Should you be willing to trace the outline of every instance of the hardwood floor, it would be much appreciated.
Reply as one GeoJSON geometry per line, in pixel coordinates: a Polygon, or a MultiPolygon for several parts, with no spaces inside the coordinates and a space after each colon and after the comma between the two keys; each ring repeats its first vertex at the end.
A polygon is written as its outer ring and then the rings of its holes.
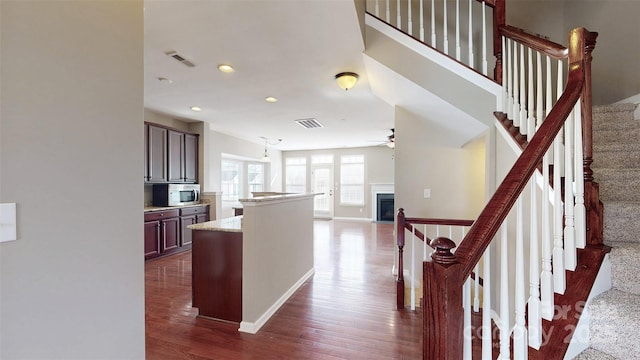
{"type": "Polygon", "coordinates": [[[238,325],[196,318],[197,310],[191,307],[191,251],[147,262],[145,266],[146,301],[146,345],[147,359],[159,360],[170,359],[422,359],[422,324],[421,313],[395,311],[395,280],[391,274],[394,252],[393,225],[331,220],[314,222],[315,275],[302,286],[255,335],[237,332],[238,325]]]}

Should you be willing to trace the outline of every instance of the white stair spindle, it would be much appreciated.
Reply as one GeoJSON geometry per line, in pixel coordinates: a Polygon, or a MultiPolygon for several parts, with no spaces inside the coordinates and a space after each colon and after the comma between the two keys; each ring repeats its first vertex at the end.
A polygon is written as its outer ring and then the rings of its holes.
{"type": "MultiPolygon", "coordinates": [[[[449,239],[450,239],[455,241],[453,235],[453,226],[449,226],[448,229],[449,227],[449,239]]],[[[459,244],[459,241],[457,241],[456,244],[459,244]]]]}
{"type": "Polygon", "coordinates": [[[513,75],[512,79],[513,93],[513,111],[512,109],[513,118],[512,118],[514,126],[521,126],[520,119],[521,121],[520,112],[520,106],[519,99],[520,101],[519,74],[519,63],[518,50],[519,44],[514,41],[513,48],[513,75]]]}
{"type": "Polygon", "coordinates": [[[436,25],[435,20],[435,10],[436,12],[435,5],[435,0],[432,0],[431,3],[431,45],[433,48],[437,48],[436,25]]]}
{"type": "Polygon", "coordinates": [[[520,77],[519,81],[520,87],[519,113],[520,119],[520,132],[525,135],[528,134],[528,126],[527,122],[528,118],[526,110],[526,93],[525,89],[526,85],[525,80],[525,74],[526,70],[525,65],[525,47],[521,43],[520,48],[520,73],[519,71],[520,77]]]}
{"type": "Polygon", "coordinates": [[[550,222],[549,175],[549,151],[543,156],[543,167],[542,186],[543,190],[542,203],[542,254],[541,291],[541,317],[547,320],[552,320],[554,313],[554,301],[553,280],[551,260],[552,254],[552,242],[550,222]]]}
{"type": "Polygon", "coordinates": [[[509,99],[508,88],[508,72],[509,66],[507,53],[506,48],[507,49],[506,45],[508,40],[503,36],[502,37],[503,60],[502,73],[503,105],[503,112],[506,112],[508,116],[509,109],[509,105],[508,107],[509,102],[508,97],[509,99]]]}
{"type": "Polygon", "coordinates": [[[407,0],[408,6],[408,12],[407,10],[408,16],[408,33],[411,37],[413,34],[413,30],[412,11],[411,0],[407,0]]]}
{"type": "Polygon", "coordinates": [[[507,67],[507,102],[506,107],[507,115],[508,119],[513,119],[513,85],[512,81],[513,65],[511,47],[512,40],[506,39],[507,47],[505,52],[505,63],[507,67]]]}
{"type": "Polygon", "coordinates": [[[482,8],[482,73],[485,75],[489,74],[488,73],[487,50],[487,39],[486,12],[486,7],[483,3],[482,8]]]}
{"type": "Polygon", "coordinates": [[[557,87],[556,100],[558,100],[562,94],[564,86],[564,82],[563,71],[564,65],[562,61],[563,60],[558,60],[557,71],[558,75],[556,76],[558,77],[557,82],[557,87]]]}
{"type": "Polygon", "coordinates": [[[419,4],[420,18],[419,16],[420,22],[420,41],[424,42],[425,41],[425,37],[424,18],[424,1],[426,0],[419,0],[419,4]]]}
{"type": "Polygon", "coordinates": [[[537,201],[538,197],[537,186],[534,177],[530,183],[530,236],[529,253],[530,257],[529,266],[529,280],[530,284],[529,291],[529,298],[527,302],[528,308],[528,338],[529,346],[535,349],[539,349],[542,342],[542,320],[540,312],[540,269],[539,264],[540,260],[539,256],[538,217],[537,201]]]}
{"type": "Polygon", "coordinates": [[[527,91],[528,97],[526,109],[528,127],[527,134],[529,135],[528,139],[529,141],[536,131],[536,126],[534,114],[535,103],[534,100],[534,84],[533,80],[534,76],[533,57],[533,50],[530,48],[528,48],[528,72],[527,91]]]}
{"type": "Polygon", "coordinates": [[[401,30],[402,30],[401,5],[401,1],[397,1],[396,4],[397,4],[396,8],[397,14],[396,12],[397,22],[396,27],[401,30]]]}
{"type": "Polygon", "coordinates": [[[516,248],[515,271],[515,324],[513,332],[513,351],[514,359],[521,359],[526,360],[528,355],[527,344],[528,339],[525,316],[526,301],[525,292],[525,283],[524,246],[524,227],[522,195],[517,199],[516,212],[516,248]]]}
{"type": "Polygon", "coordinates": [[[546,56],[546,63],[547,67],[546,72],[546,100],[545,104],[546,108],[546,116],[550,113],[552,106],[553,108],[552,93],[552,75],[551,60],[549,56],[546,56]]]}
{"type": "Polygon", "coordinates": [[[574,117],[574,159],[575,171],[574,175],[575,189],[575,196],[574,219],[576,238],[576,246],[580,248],[585,248],[586,244],[586,210],[584,200],[584,179],[583,156],[582,126],[581,101],[578,101],[574,109],[575,116],[574,117]]]}
{"type": "Polygon", "coordinates": [[[492,327],[491,323],[492,319],[492,311],[491,296],[493,289],[492,290],[491,271],[491,249],[487,248],[484,253],[483,258],[483,295],[482,299],[483,303],[482,312],[482,329],[481,333],[483,334],[481,341],[482,341],[482,360],[489,360],[493,359],[492,352],[492,327]]]}
{"type": "Polygon", "coordinates": [[[412,226],[412,230],[411,253],[411,290],[410,301],[411,299],[410,309],[415,312],[415,303],[416,299],[415,294],[416,288],[415,284],[416,280],[415,251],[415,243],[416,239],[415,226],[412,226]]]}
{"type": "Polygon", "coordinates": [[[563,232],[562,224],[563,218],[562,214],[561,181],[561,169],[559,164],[561,163],[561,148],[560,144],[561,138],[561,132],[556,137],[553,144],[554,165],[553,178],[553,191],[554,195],[553,206],[553,252],[552,256],[554,287],[554,291],[560,294],[564,294],[566,283],[564,260],[563,239],[562,240],[563,232]]]}
{"type": "Polygon", "coordinates": [[[386,22],[389,24],[391,24],[390,19],[391,18],[390,11],[390,0],[386,0],[386,22]]]}
{"type": "Polygon", "coordinates": [[[509,303],[510,299],[509,286],[509,269],[508,260],[509,258],[508,243],[507,222],[506,219],[501,226],[500,239],[500,286],[499,290],[500,306],[500,317],[498,326],[500,331],[500,352],[499,359],[510,359],[510,328],[509,303]]]}
{"type": "Polygon", "coordinates": [[[463,286],[463,320],[463,359],[468,360],[472,360],[472,340],[471,317],[471,277],[468,277],[463,286]]]}
{"type": "Polygon", "coordinates": [[[459,1],[461,0],[456,0],[456,58],[459,62],[461,59],[461,53],[460,34],[460,5],[459,1]]]}
{"type": "Polygon", "coordinates": [[[564,206],[565,218],[564,237],[565,267],[568,270],[575,271],[577,264],[577,256],[575,240],[574,215],[573,175],[574,167],[572,156],[573,150],[573,121],[575,114],[574,109],[565,123],[564,145],[565,165],[564,190],[564,206]]]}
{"type": "MultiPolygon", "coordinates": [[[[474,0],[469,0],[468,27],[468,45],[469,63],[468,65],[472,68],[474,68],[474,63],[473,40],[473,20],[472,1],[474,0]]],[[[503,37],[503,41],[504,43],[504,39],[503,37]]]]}
{"type": "Polygon", "coordinates": [[[542,68],[542,60],[540,52],[536,52],[536,88],[536,130],[539,128],[543,121],[544,117],[544,97],[542,91],[543,87],[542,68]]]}
{"type": "Polygon", "coordinates": [[[447,4],[447,0],[443,0],[443,52],[447,55],[449,54],[449,50],[448,31],[448,23],[447,4]]]}
{"type": "Polygon", "coordinates": [[[376,17],[380,17],[379,14],[379,0],[376,0],[375,5],[375,13],[376,17]]]}
{"type": "Polygon", "coordinates": [[[436,225],[436,238],[439,237],[440,237],[440,225],[436,225]]]}
{"type": "Polygon", "coordinates": [[[478,312],[480,307],[480,299],[479,295],[480,287],[480,279],[479,266],[479,262],[474,268],[475,277],[474,286],[474,295],[473,306],[474,312],[478,312]]]}
{"type": "Polygon", "coordinates": [[[427,226],[425,223],[423,226],[423,234],[424,238],[423,243],[423,261],[427,261],[428,257],[428,248],[430,248],[430,247],[427,240],[427,226]]]}

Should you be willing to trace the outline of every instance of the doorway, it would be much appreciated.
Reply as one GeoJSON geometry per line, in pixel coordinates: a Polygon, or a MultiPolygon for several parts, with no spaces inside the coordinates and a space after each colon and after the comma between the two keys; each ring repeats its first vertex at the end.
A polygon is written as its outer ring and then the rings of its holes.
{"type": "Polygon", "coordinates": [[[314,217],[319,218],[332,219],[334,214],[333,187],[334,181],[333,164],[313,164],[311,170],[311,189],[313,193],[319,193],[314,198],[314,217]]]}

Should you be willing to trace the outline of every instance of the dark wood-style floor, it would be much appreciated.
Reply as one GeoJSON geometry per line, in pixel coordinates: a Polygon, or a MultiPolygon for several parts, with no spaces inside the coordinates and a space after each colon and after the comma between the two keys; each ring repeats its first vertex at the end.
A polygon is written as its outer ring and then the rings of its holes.
{"type": "Polygon", "coordinates": [[[255,335],[237,332],[238,325],[197,318],[197,309],[191,308],[191,251],[147,262],[145,266],[146,300],[146,347],[147,359],[159,360],[172,359],[422,359],[422,322],[420,313],[395,311],[395,281],[391,273],[394,253],[393,224],[374,224],[366,222],[316,221],[314,225],[315,253],[315,275],[301,287],[255,335]]]}

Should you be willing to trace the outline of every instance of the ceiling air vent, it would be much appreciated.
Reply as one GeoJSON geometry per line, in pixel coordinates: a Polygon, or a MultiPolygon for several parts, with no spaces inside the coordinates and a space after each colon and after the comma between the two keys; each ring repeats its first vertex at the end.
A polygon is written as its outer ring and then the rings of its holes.
{"type": "Polygon", "coordinates": [[[183,64],[188,67],[194,67],[195,65],[190,61],[186,59],[180,55],[175,51],[171,51],[166,53],[166,55],[167,55],[182,63],[183,64]]]}
{"type": "Polygon", "coordinates": [[[321,128],[325,126],[316,120],[318,119],[313,118],[309,118],[307,119],[301,119],[295,120],[296,123],[301,126],[308,129],[313,128],[321,128]]]}

